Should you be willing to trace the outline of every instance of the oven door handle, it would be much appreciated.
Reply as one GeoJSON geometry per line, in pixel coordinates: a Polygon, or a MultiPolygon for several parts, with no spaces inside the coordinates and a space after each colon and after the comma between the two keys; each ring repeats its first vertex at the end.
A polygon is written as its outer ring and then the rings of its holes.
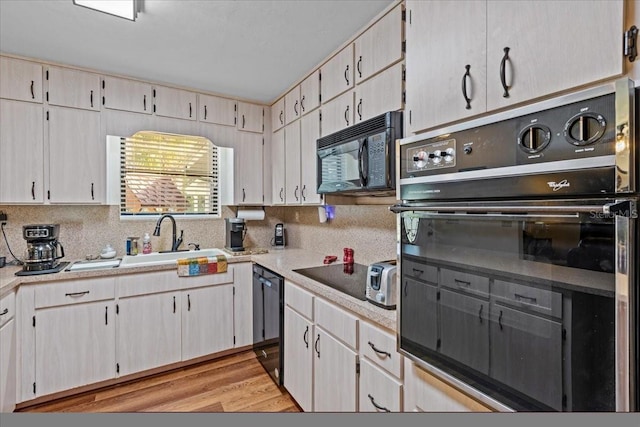
{"type": "Polygon", "coordinates": [[[414,212],[424,212],[432,214],[445,216],[453,214],[461,215],[468,214],[475,214],[479,217],[492,217],[504,218],[509,217],[509,214],[521,216],[532,216],[575,217],[581,213],[585,213],[599,215],[611,215],[620,212],[632,212],[632,209],[628,205],[629,201],[623,201],[606,204],[594,205],[575,205],[531,206],[519,206],[515,205],[509,206],[450,206],[444,205],[414,206],[398,204],[394,205],[389,208],[393,213],[414,212]]]}

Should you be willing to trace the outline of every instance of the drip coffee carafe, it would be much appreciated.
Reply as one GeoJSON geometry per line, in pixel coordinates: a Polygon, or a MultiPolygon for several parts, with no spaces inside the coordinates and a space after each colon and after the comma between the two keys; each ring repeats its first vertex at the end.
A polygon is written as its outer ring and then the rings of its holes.
{"type": "Polygon", "coordinates": [[[42,225],[27,225],[23,226],[23,238],[28,242],[23,261],[23,271],[28,272],[47,272],[54,269],[59,266],[60,262],[59,260],[64,257],[64,249],[58,240],[59,232],[59,224],[46,224],[42,225]]]}

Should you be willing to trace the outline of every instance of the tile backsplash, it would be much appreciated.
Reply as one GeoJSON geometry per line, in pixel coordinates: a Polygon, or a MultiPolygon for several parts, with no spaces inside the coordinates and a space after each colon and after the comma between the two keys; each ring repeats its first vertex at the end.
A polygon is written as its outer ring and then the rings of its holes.
{"type": "MultiPolygon", "coordinates": [[[[318,207],[265,207],[266,217],[260,221],[247,221],[247,235],[245,239],[245,248],[270,248],[275,224],[281,222],[285,224],[288,247],[313,250],[325,255],[332,254],[341,259],[343,247],[353,247],[355,254],[355,262],[365,264],[395,257],[396,246],[395,237],[395,216],[384,206],[338,205],[335,209],[335,217],[325,223],[319,223],[318,207]]],[[[60,240],[65,252],[64,260],[73,261],[84,258],[88,255],[97,255],[106,244],[110,244],[116,249],[118,257],[125,255],[125,239],[130,236],[142,237],[145,232],[152,234],[156,221],[143,219],[120,220],[118,206],[27,206],[5,205],[0,207],[8,216],[5,232],[11,249],[19,259],[24,255],[26,244],[22,236],[22,226],[28,224],[42,224],[55,223],[60,224],[60,240]]],[[[191,242],[199,243],[202,248],[213,247],[224,247],[224,217],[235,217],[236,208],[224,207],[220,219],[176,219],[178,231],[184,230],[183,249],[191,242]]],[[[163,221],[160,237],[151,236],[153,251],[170,249],[171,243],[171,221],[163,221]]],[[[0,236],[0,255],[11,259],[4,237],[0,236]]]]}

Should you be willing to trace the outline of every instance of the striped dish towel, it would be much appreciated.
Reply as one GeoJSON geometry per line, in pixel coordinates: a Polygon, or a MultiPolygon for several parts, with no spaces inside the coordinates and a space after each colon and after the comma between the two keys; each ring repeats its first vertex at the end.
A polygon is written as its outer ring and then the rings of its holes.
{"type": "Polygon", "coordinates": [[[177,259],[177,272],[178,276],[195,276],[209,274],[222,273],[227,271],[227,258],[223,255],[218,255],[214,257],[200,257],[177,259]]]}

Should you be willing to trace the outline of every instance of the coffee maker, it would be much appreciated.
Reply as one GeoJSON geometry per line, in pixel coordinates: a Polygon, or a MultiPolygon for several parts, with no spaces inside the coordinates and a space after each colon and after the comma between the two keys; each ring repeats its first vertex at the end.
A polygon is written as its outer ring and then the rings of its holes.
{"type": "Polygon", "coordinates": [[[225,218],[225,248],[230,251],[235,252],[244,251],[243,241],[246,233],[246,226],[244,218],[225,218]]]}
{"type": "Polygon", "coordinates": [[[17,272],[16,275],[46,274],[60,271],[67,263],[61,263],[59,260],[64,257],[64,251],[63,247],[58,240],[59,234],[59,224],[39,224],[37,225],[27,225],[23,226],[23,237],[27,242],[27,248],[25,252],[22,271],[17,272]],[[58,247],[60,252],[58,254],[58,247]]]}

